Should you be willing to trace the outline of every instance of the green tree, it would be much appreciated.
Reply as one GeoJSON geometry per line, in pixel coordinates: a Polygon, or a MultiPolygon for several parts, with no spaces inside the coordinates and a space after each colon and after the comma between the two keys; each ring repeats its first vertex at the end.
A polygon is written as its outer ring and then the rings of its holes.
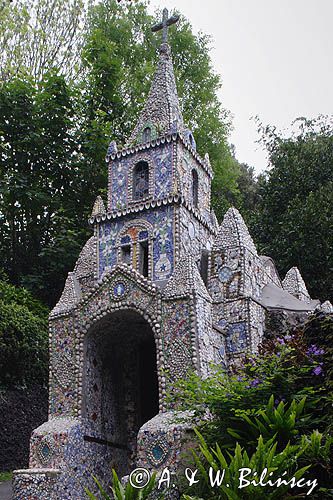
{"type": "Polygon", "coordinates": [[[80,67],[80,53],[82,41],[82,29],[85,19],[84,1],[80,0],[29,0],[2,0],[0,8],[0,75],[2,81],[10,79],[15,76],[20,77],[29,75],[37,81],[41,81],[46,73],[56,66],[61,69],[62,73],[73,78],[77,75],[80,67]]]}
{"type": "Polygon", "coordinates": [[[308,286],[310,294],[315,298],[325,300],[333,297],[333,181],[333,130],[332,121],[326,117],[319,117],[315,120],[298,119],[294,124],[300,127],[290,138],[284,138],[272,127],[260,127],[263,141],[268,151],[271,167],[260,180],[258,208],[255,215],[251,220],[252,231],[262,253],[273,256],[282,275],[292,266],[298,266],[308,286]]]}
{"type": "Polygon", "coordinates": [[[71,92],[63,78],[50,72],[39,85],[27,79],[13,79],[0,87],[0,252],[2,264],[13,283],[26,285],[45,301],[51,304],[58,298],[66,272],[75,262],[80,246],[77,236],[84,228],[80,206],[80,173],[74,161],[78,154],[73,130],[74,108],[71,92]]]}
{"type": "Polygon", "coordinates": [[[254,168],[245,163],[241,163],[239,166],[239,175],[237,180],[237,184],[240,194],[240,201],[238,202],[239,208],[246,219],[250,217],[253,211],[256,209],[258,201],[258,189],[259,185],[257,180],[255,174],[254,168]]]}

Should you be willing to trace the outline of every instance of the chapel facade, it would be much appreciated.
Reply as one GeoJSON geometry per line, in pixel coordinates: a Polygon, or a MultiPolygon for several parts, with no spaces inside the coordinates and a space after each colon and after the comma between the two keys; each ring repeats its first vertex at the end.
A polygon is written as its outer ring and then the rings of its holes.
{"type": "Polygon", "coordinates": [[[264,334],[267,315],[277,310],[290,315],[307,314],[320,305],[309,297],[305,284],[297,268],[292,268],[281,282],[272,259],[259,255],[242,217],[236,209],[230,208],[219,226],[210,202],[213,171],[207,154],[202,158],[197,152],[194,136],[184,123],[177,93],[170,48],[166,35],[166,26],[175,20],[163,12],[163,41],[159,50],[159,62],[145,106],[125,147],[119,151],[115,142],[111,142],[106,157],[108,172],[108,200],[97,197],[90,220],[93,234],[84,246],[73,271],[69,273],[62,296],[50,316],[50,375],[49,420],[32,433],[29,469],[15,472],[13,497],[18,500],[84,499],[83,485],[92,487],[92,473],[106,484],[110,481],[112,466],[124,477],[137,466],[159,471],[166,466],[175,471],[179,464],[184,436],[190,432],[191,424],[188,414],[181,421],[170,396],[177,381],[193,370],[204,378],[210,373],[212,363],[226,367],[247,351],[255,353],[264,334]]]}

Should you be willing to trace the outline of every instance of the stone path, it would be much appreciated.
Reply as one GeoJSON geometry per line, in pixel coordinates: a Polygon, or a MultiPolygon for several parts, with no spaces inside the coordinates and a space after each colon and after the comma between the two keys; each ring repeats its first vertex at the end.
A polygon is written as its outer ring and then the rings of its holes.
{"type": "Polygon", "coordinates": [[[0,500],[11,500],[12,498],[12,488],[11,481],[6,481],[4,482],[0,482],[0,500]]]}

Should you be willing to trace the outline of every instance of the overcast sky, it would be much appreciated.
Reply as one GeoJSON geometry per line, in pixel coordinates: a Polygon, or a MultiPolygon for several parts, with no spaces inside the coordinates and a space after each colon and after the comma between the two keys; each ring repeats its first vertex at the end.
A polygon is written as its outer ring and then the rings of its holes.
{"type": "Polygon", "coordinates": [[[251,117],[258,115],[263,124],[270,124],[282,129],[288,128],[292,121],[299,116],[315,117],[319,114],[331,114],[333,110],[332,90],[333,86],[332,54],[333,44],[333,0],[150,0],[151,9],[167,7],[171,11],[176,8],[189,19],[195,32],[200,30],[212,36],[212,58],[215,70],[222,78],[223,84],[220,95],[223,106],[232,112],[234,129],[230,140],[235,146],[238,160],[254,166],[257,172],[263,170],[267,164],[264,151],[255,142],[257,138],[256,126],[251,117]]]}

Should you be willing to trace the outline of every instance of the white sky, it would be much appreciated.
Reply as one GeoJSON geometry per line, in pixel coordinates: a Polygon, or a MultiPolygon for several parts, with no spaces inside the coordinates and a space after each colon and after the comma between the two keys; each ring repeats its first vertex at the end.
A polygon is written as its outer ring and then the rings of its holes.
{"type": "Polygon", "coordinates": [[[212,58],[215,71],[221,75],[223,84],[220,95],[223,106],[232,112],[234,130],[231,136],[231,142],[235,145],[237,159],[255,167],[257,172],[263,170],[267,164],[264,151],[255,142],[258,137],[255,124],[251,117],[257,115],[264,124],[276,125],[280,129],[287,129],[293,120],[300,116],[311,118],[321,114],[331,114],[333,110],[333,79],[332,60],[333,38],[333,0],[150,0],[150,9],[167,7],[170,14],[175,8],[189,19],[195,32],[201,31],[212,36],[212,58]]]}

